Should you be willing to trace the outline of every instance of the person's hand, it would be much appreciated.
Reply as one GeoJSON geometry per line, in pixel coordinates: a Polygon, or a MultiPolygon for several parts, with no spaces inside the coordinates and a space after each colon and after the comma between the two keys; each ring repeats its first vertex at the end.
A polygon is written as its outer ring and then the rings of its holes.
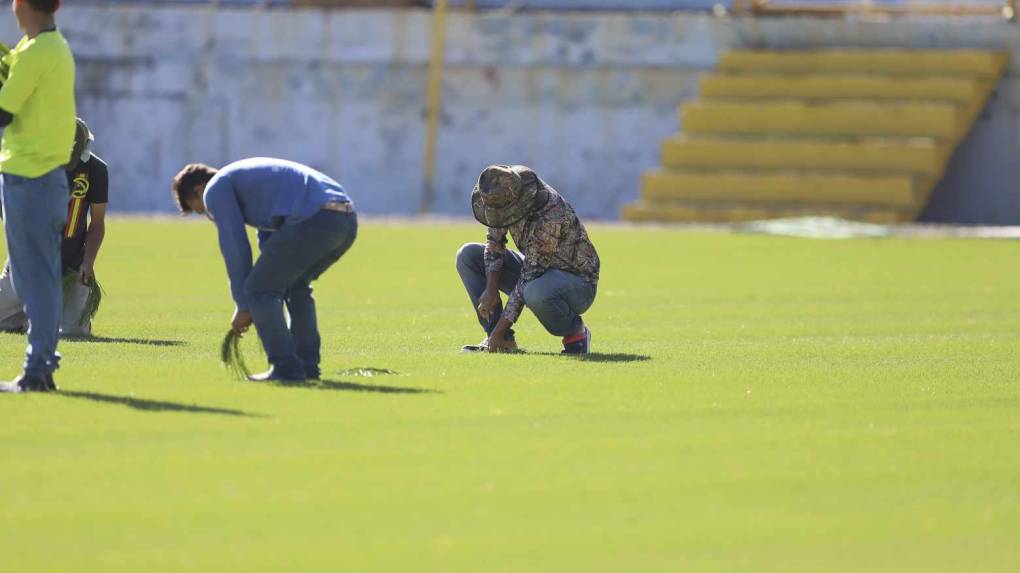
{"type": "Polygon", "coordinates": [[[488,352],[507,352],[512,350],[516,350],[517,347],[514,341],[508,340],[502,335],[498,336],[490,336],[487,343],[487,348],[488,352]]]}
{"type": "Polygon", "coordinates": [[[490,334],[486,344],[487,352],[506,352],[516,350],[517,346],[515,340],[506,338],[507,329],[505,319],[501,319],[494,330],[490,334]]]}
{"type": "Polygon", "coordinates": [[[477,309],[479,316],[487,321],[491,320],[492,314],[499,303],[500,302],[499,291],[495,289],[486,289],[479,298],[479,303],[477,309]]]}
{"type": "Polygon", "coordinates": [[[95,281],[95,276],[94,265],[87,263],[82,263],[79,273],[79,279],[82,285],[91,286],[95,281]]]}
{"type": "Polygon", "coordinates": [[[237,309],[234,314],[231,323],[231,327],[234,332],[239,335],[244,334],[250,327],[253,321],[250,311],[246,310],[241,310],[237,309]]]}

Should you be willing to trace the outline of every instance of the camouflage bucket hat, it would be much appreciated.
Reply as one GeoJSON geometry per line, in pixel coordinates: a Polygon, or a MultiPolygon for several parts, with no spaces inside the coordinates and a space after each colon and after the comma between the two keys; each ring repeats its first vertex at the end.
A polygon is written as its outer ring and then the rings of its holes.
{"type": "Polygon", "coordinates": [[[549,198],[549,194],[543,182],[530,168],[523,166],[494,165],[486,168],[480,175],[471,195],[472,208],[475,218],[484,225],[491,227],[509,227],[531,213],[545,205],[549,198]]]}

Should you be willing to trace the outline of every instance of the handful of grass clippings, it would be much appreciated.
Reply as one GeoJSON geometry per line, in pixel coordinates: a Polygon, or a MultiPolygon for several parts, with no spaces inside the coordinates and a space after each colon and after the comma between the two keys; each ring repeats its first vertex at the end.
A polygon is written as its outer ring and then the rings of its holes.
{"type": "Polygon", "coordinates": [[[235,377],[242,380],[246,380],[251,373],[244,360],[240,347],[241,336],[231,329],[227,333],[222,342],[220,351],[221,361],[224,367],[235,377]]]}
{"type": "Polygon", "coordinates": [[[89,290],[81,316],[79,318],[79,325],[83,327],[94,318],[98,312],[101,301],[105,292],[97,280],[93,280],[88,286],[89,290]]]}

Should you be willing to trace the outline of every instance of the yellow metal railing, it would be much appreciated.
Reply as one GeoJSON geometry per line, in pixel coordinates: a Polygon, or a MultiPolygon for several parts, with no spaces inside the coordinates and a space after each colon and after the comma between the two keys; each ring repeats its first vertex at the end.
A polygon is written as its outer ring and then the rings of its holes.
{"type": "Polygon", "coordinates": [[[431,46],[427,94],[426,114],[427,118],[423,173],[424,177],[424,187],[418,213],[425,214],[430,212],[435,199],[436,167],[438,152],[438,135],[442,104],[442,80],[445,64],[445,48],[448,8],[448,0],[438,0],[434,3],[432,19],[431,46]]]}

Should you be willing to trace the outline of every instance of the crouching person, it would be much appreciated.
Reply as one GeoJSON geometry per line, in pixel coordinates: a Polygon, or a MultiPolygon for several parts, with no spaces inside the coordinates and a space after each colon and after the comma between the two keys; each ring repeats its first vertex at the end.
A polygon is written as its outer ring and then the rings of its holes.
{"type": "MultiPolygon", "coordinates": [[[[63,227],[61,251],[63,307],[59,330],[61,335],[72,337],[89,336],[92,330],[92,318],[98,309],[98,298],[90,298],[91,291],[98,288],[96,282],[95,265],[105,234],[105,216],[108,197],[108,169],[106,163],[92,152],[94,137],[85,122],[79,118],[77,122],[74,145],[69,161],[65,166],[69,192],[66,221],[63,227]]],[[[14,291],[9,259],[0,277],[0,331],[13,332],[26,332],[29,325],[22,298],[14,291]]]]}
{"type": "Polygon", "coordinates": [[[591,332],[580,316],[594,303],[600,268],[600,261],[583,225],[565,199],[526,166],[499,166],[487,167],[481,174],[471,196],[474,217],[487,228],[486,244],[472,243],[463,245],[457,254],[456,267],[487,337],[480,344],[464,346],[463,351],[509,351],[518,349],[513,326],[527,305],[549,333],[562,338],[563,354],[587,354],[590,350],[591,332]],[[507,249],[508,232],[521,252],[507,249]],[[508,295],[506,306],[501,305],[500,290],[508,295]]]}
{"type": "Polygon", "coordinates": [[[302,381],[320,376],[320,340],[311,283],[343,256],[354,242],[357,231],[357,220],[351,200],[339,183],[312,168],[285,160],[269,158],[249,158],[230,164],[220,170],[201,164],[189,164],[173,179],[172,192],[182,213],[205,214],[215,223],[236,309],[230,327],[240,335],[254,323],[271,368],[266,373],[250,376],[255,381],[302,381]],[[255,264],[244,225],[258,228],[261,254],[255,264]],[[284,311],[285,305],[290,317],[289,327],[284,311]]]}

